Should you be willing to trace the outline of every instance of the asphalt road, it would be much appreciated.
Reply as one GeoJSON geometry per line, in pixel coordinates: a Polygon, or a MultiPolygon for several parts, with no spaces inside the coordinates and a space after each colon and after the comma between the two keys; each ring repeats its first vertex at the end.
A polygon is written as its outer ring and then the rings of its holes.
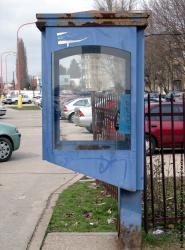
{"type": "Polygon", "coordinates": [[[66,183],[74,177],[75,173],[64,168],[59,167],[42,160],[42,132],[41,111],[19,111],[8,109],[7,114],[5,117],[0,118],[0,122],[5,122],[15,124],[22,134],[21,142],[21,146],[19,150],[14,152],[10,161],[4,163],[0,163],[0,250],[26,250],[28,244],[31,238],[38,221],[47,203],[49,195],[62,185],[66,183]]]}

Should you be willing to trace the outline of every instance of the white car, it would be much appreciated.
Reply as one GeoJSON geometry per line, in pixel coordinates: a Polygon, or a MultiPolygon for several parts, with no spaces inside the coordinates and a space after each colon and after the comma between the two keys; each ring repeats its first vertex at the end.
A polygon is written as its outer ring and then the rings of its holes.
{"type": "MultiPolygon", "coordinates": [[[[3,103],[6,104],[17,104],[18,102],[18,96],[12,96],[14,97],[9,97],[3,100],[3,103]]],[[[32,102],[31,98],[26,95],[22,94],[22,103],[25,104],[31,104],[32,102]]]]}
{"type": "Polygon", "coordinates": [[[92,106],[90,105],[86,107],[84,107],[76,108],[75,111],[74,122],[77,126],[84,127],[90,132],[92,133],[92,106]]]}
{"type": "Polygon", "coordinates": [[[83,98],[79,98],[75,99],[68,103],[63,106],[63,108],[62,112],[65,118],[66,119],[70,122],[73,122],[75,113],[75,108],[80,108],[85,107],[91,105],[91,97],[81,97],[83,98]]]}
{"type": "Polygon", "coordinates": [[[32,100],[34,104],[38,106],[42,106],[42,96],[39,95],[34,97],[33,98],[32,100]]]}
{"type": "Polygon", "coordinates": [[[6,111],[7,111],[5,107],[0,103],[0,116],[6,115],[6,111]]]}
{"type": "Polygon", "coordinates": [[[22,103],[29,104],[33,103],[32,102],[31,98],[28,96],[23,94],[22,97],[22,103]]]}

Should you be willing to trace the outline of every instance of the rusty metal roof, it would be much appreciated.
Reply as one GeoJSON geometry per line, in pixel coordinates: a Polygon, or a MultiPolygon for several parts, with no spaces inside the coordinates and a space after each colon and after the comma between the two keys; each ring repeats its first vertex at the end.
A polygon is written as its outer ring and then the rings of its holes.
{"type": "Polygon", "coordinates": [[[43,30],[47,27],[76,27],[99,26],[139,26],[146,27],[147,25],[147,20],[149,16],[149,12],[131,11],[127,11],[120,13],[91,10],[89,11],[72,13],[68,13],[44,14],[37,14],[36,16],[37,20],[36,24],[38,28],[42,31],[43,30]]]}

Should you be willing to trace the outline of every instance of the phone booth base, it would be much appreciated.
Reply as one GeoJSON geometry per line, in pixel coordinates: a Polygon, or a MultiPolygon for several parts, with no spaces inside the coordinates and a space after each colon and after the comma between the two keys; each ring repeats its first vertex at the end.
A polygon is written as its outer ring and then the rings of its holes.
{"type": "Polygon", "coordinates": [[[120,219],[119,230],[119,235],[120,243],[122,247],[122,249],[141,249],[141,232],[142,214],[141,207],[142,197],[142,193],[141,191],[133,192],[126,191],[120,188],[119,193],[119,215],[120,219]]]}

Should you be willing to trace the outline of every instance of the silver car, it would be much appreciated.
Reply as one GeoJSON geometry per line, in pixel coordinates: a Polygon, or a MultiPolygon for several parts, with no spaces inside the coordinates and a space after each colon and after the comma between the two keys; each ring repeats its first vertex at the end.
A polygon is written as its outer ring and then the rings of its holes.
{"type": "Polygon", "coordinates": [[[63,107],[62,113],[64,114],[65,119],[66,119],[70,122],[74,122],[75,108],[80,108],[85,107],[91,105],[91,97],[81,97],[83,98],[78,98],[71,101],[65,104],[63,107]]]}
{"type": "Polygon", "coordinates": [[[92,132],[92,106],[90,105],[86,107],[76,108],[75,111],[74,122],[77,126],[84,127],[90,132],[92,132]]]}

